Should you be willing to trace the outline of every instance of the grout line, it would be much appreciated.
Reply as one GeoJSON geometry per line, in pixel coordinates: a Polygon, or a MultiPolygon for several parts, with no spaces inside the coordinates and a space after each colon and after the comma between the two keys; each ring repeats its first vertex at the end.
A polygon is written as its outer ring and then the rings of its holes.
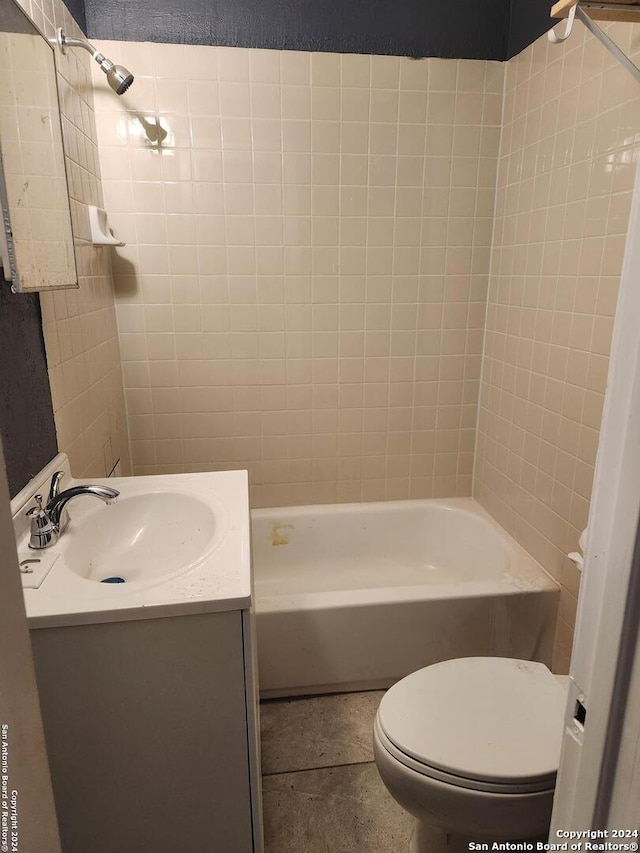
{"type": "Polygon", "coordinates": [[[365,766],[376,763],[373,759],[369,761],[348,762],[332,765],[322,765],[315,767],[310,767],[300,768],[296,770],[287,770],[262,773],[262,779],[277,776],[290,775],[294,773],[312,772],[318,770],[325,770],[338,769],[346,767],[365,766]]]}

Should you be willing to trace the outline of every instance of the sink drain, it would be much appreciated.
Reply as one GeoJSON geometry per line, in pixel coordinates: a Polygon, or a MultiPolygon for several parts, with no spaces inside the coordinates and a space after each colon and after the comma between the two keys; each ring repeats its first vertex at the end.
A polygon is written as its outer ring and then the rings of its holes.
{"type": "Polygon", "coordinates": [[[124,583],[126,582],[124,578],[117,576],[112,576],[106,578],[101,581],[101,583],[124,583]]]}

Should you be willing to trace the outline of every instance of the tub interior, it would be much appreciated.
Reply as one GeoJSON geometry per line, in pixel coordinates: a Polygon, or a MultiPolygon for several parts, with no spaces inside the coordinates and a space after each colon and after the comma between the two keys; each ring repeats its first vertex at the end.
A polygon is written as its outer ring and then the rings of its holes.
{"type": "Polygon", "coordinates": [[[512,538],[470,497],[446,500],[428,500],[256,510],[251,513],[257,635],[261,695],[271,697],[386,687],[416,669],[454,657],[493,655],[549,662],[558,600],[558,588],[512,538]]]}
{"type": "Polygon", "coordinates": [[[510,567],[510,555],[508,549],[486,519],[462,507],[425,502],[420,505],[399,502],[380,505],[355,505],[255,511],[252,516],[252,541],[257,595],[294,595],[299,593],[439,584],[500,578],[510,567]]]}

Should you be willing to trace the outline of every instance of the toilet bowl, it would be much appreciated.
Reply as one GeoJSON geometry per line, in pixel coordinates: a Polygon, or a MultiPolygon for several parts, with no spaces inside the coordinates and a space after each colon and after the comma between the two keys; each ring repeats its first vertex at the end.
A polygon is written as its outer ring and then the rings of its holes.
{"type": "Polygon", "coordinates": [[[468,841],[512,841],[545,838],[548,833],[561,743],[568,678],[555,676],[541,663],[511,659],[486,657],[454,659],[424,668],[404,678],[388,690],[382,700],[374,723],[374,755],[380,776],[395,801],[416,818],[411,853],[469,851],[468,841]]]}

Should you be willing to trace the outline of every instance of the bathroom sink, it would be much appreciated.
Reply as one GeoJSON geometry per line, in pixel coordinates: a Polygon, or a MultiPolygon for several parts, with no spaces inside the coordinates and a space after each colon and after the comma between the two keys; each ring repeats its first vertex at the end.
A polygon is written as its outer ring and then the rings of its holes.
{"type": "Polygon", "coordinates": [[[246,471],[228,471],[106,478],[78,481],[70,475],[68,457],[61,453],[11,502],[17,548],[22,567],[25,601],[30,627],[50,627],[235,610],[251,606],[251,571],[249,539],[248,477],[246,471]],[[47,494],[54,472],[63,471],[61,491],[82,485],[108,486],[120,492],[116,502],[109,504],[85,495],[74,497],[66,505],[70,521],[55,544],[43,550],[29,550],[29,520],[25,513],[33,504],[35,494],[47,494]]]}
{"type": "Polygon", "coordinates": [[[196,562],[206,556],[215,541],[216,517],[212,509],[197,496],[175,491],[165,491],[133,495],[123,495],[111,506],[95,505],[89,500],[91,511],[75,522],[71,522],[60,541],[67,567],[82,578],[93,582],[136,583],[156,580],[189,571],[196,562]]]}

